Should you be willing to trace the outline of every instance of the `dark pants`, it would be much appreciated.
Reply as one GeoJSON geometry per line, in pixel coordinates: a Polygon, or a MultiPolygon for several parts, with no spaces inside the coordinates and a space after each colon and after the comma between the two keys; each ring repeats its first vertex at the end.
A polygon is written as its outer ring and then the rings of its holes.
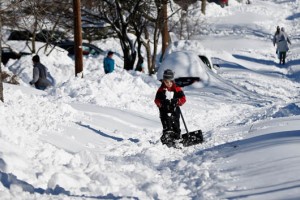
{"type": "Polygon", "coordinates": [[[280,64],[285,64],[286,54],[286,52],[279,52],[279,56],[280,64]]]}
{"type": "Polygon", "coordinates": [[[163,132],[168,131],[172,131],[178,136],[176,137],[180,137],[181,130],[180,127],[180,111],[178,107],[172,112],[167,111],[164,109],[159,109],[160,113],[160,117],[163,128],[163,132]]]}

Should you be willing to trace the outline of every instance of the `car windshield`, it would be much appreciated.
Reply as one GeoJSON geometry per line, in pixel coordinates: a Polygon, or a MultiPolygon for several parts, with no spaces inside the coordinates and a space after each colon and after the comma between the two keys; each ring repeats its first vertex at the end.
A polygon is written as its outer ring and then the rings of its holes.
{"type": "Polygon", "coordinates": [[[82,48],[84,56],[85,55],[90,55],[95,56],[99,55],[99,52],[95,50],[95,49],[88,46],[83,46],[82,48]]]}
{"type": "Polygon", "coordinates": [[[90,54],[95,55],[99,55],[99,51],[98,53],[95,49],[91,49],[90,54]]]}

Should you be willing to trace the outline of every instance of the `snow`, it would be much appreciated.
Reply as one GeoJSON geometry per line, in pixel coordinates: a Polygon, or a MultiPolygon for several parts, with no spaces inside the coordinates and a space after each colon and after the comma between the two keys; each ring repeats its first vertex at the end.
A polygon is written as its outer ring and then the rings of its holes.
{"type": "MultiPolygon", "coordinates": [[[[194,85],[183,88],[187,98],[186,104],[182,106],[183,115],[190,131],[203,129],[205,143],[181,149],[168,148],[160,143],[161,127],[158,111],[153,101],[160,83],[157,77],[133,71],[126,72],[122,68],[122,53],[115,40],[98,41],[94,43],[106,51],[111,50],[119,53],[115,56],[118,66],[114,72],[105,76],[102,63],[103,56],[96,58],[84,58],[84,78],[74,77],[74,61],[68,57],[66,52],[56,49],[48,56],[40,52],[41,60],[55,79],[56,85],[44,91],[37,90],[28,84],[32,76],[32,67],[31,56],[25,56],[18,60],[10,60],[1,70],[16,72],[20,78],[20,85],[4,84],[4,103],[0,102],[0,199],[175,199],[298,199],[300,195],[300,173],[298,167],[300,163],[299,141],[300,125],[300,79],[299,18],[300,4],[299,0],[257,0],[248,5],[231,0],[228,7],[222,8],[214,4],[207,5],[207,16],[200,15],[200,9],[195,8],[191,12],[193,20],[200,16],[204,21],[199,26],[202,34],[194,34],[190,41],[178,41],[169,52],[182,51],[206,52],[220,68],[217,73],[207,72],[207,79],[214,80],[202,85],[194,85]],[[292,41],[285,66],[279,65],[271,39],[277,25],[284,26],[292,41]]],[[[22,48],[22,42],[14,44],[14,48],[22,48]]],[[[176,64],[175,59],[170,59],[170,63],[176,64]]],[[[186,132],[182,122],[182,132],[186,132]]]]}

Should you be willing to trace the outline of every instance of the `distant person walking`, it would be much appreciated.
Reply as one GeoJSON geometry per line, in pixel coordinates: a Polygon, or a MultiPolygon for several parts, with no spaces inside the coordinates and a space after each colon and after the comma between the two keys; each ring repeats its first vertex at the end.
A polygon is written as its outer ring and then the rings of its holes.
{"type": "Polygon", "coordinates": [[[51,82],[47,79],[47,73],[48,75],[47,69],[44,65],[40,63],[40,58],[38,55],[34,55],[32,59],[33,63],[33,77],[32,81],[28,82],[31,84],[29,85],[33,85],[37,88],[35,89],[44,90],[49,86],[51,86],[51,82]]]}
{"type": "Polygon", "coordinates": [[[273,45],[275,46],[276,44],[276,53],[279,59],[278,45],[279,38],[280,34],[280,28],[281,27],[277,26],[276,31],[273,37],[273,45]]]}
{"type": "Polygon", "coordinates": [[[110,73],[114,71],[115,63],[114,59],[112,58],[114,53],[111,51],[109,51],[103,62],[104,70],[106,74],[110,73]]]}
{"type": "Polygon", "coordinates": [[[279,39],[277,43],[277,47],[279,54],[279,58],[280,62],[279,63],[283,65],[285,64],[286,54],[288,52],[289,48],[288,44],[292,45],[291,44],[291,42],[286,32],[285,31],[284,27],[282,27],[279,35],[279,39]]]}

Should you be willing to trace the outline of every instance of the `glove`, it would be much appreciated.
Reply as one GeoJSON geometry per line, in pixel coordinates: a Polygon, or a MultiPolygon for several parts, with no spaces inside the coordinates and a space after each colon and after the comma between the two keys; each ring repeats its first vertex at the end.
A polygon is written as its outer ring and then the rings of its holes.
{"type": "Polygon", "coordinates": [[[169,100],[164,100],[160,101],[158,104],[157,102],[157,107],[162,108],[163,108],[169,105],[169,103],[170,105],[169,100]]]}
{"type": "Polygon", "coordinates": [[[165,112],[168,113],[166,112],[170,112],[171,107],[171,103],[170,100],[166,99],[167,100],[162,100],[160,103],[160,107],[159,108],[165,112]]]}
{"type": "Polygon", "coordinates": [[[166,99],[162,101],[161,100],[162,107],[169,106],[170,104],[170,100],[166,99]]]}

